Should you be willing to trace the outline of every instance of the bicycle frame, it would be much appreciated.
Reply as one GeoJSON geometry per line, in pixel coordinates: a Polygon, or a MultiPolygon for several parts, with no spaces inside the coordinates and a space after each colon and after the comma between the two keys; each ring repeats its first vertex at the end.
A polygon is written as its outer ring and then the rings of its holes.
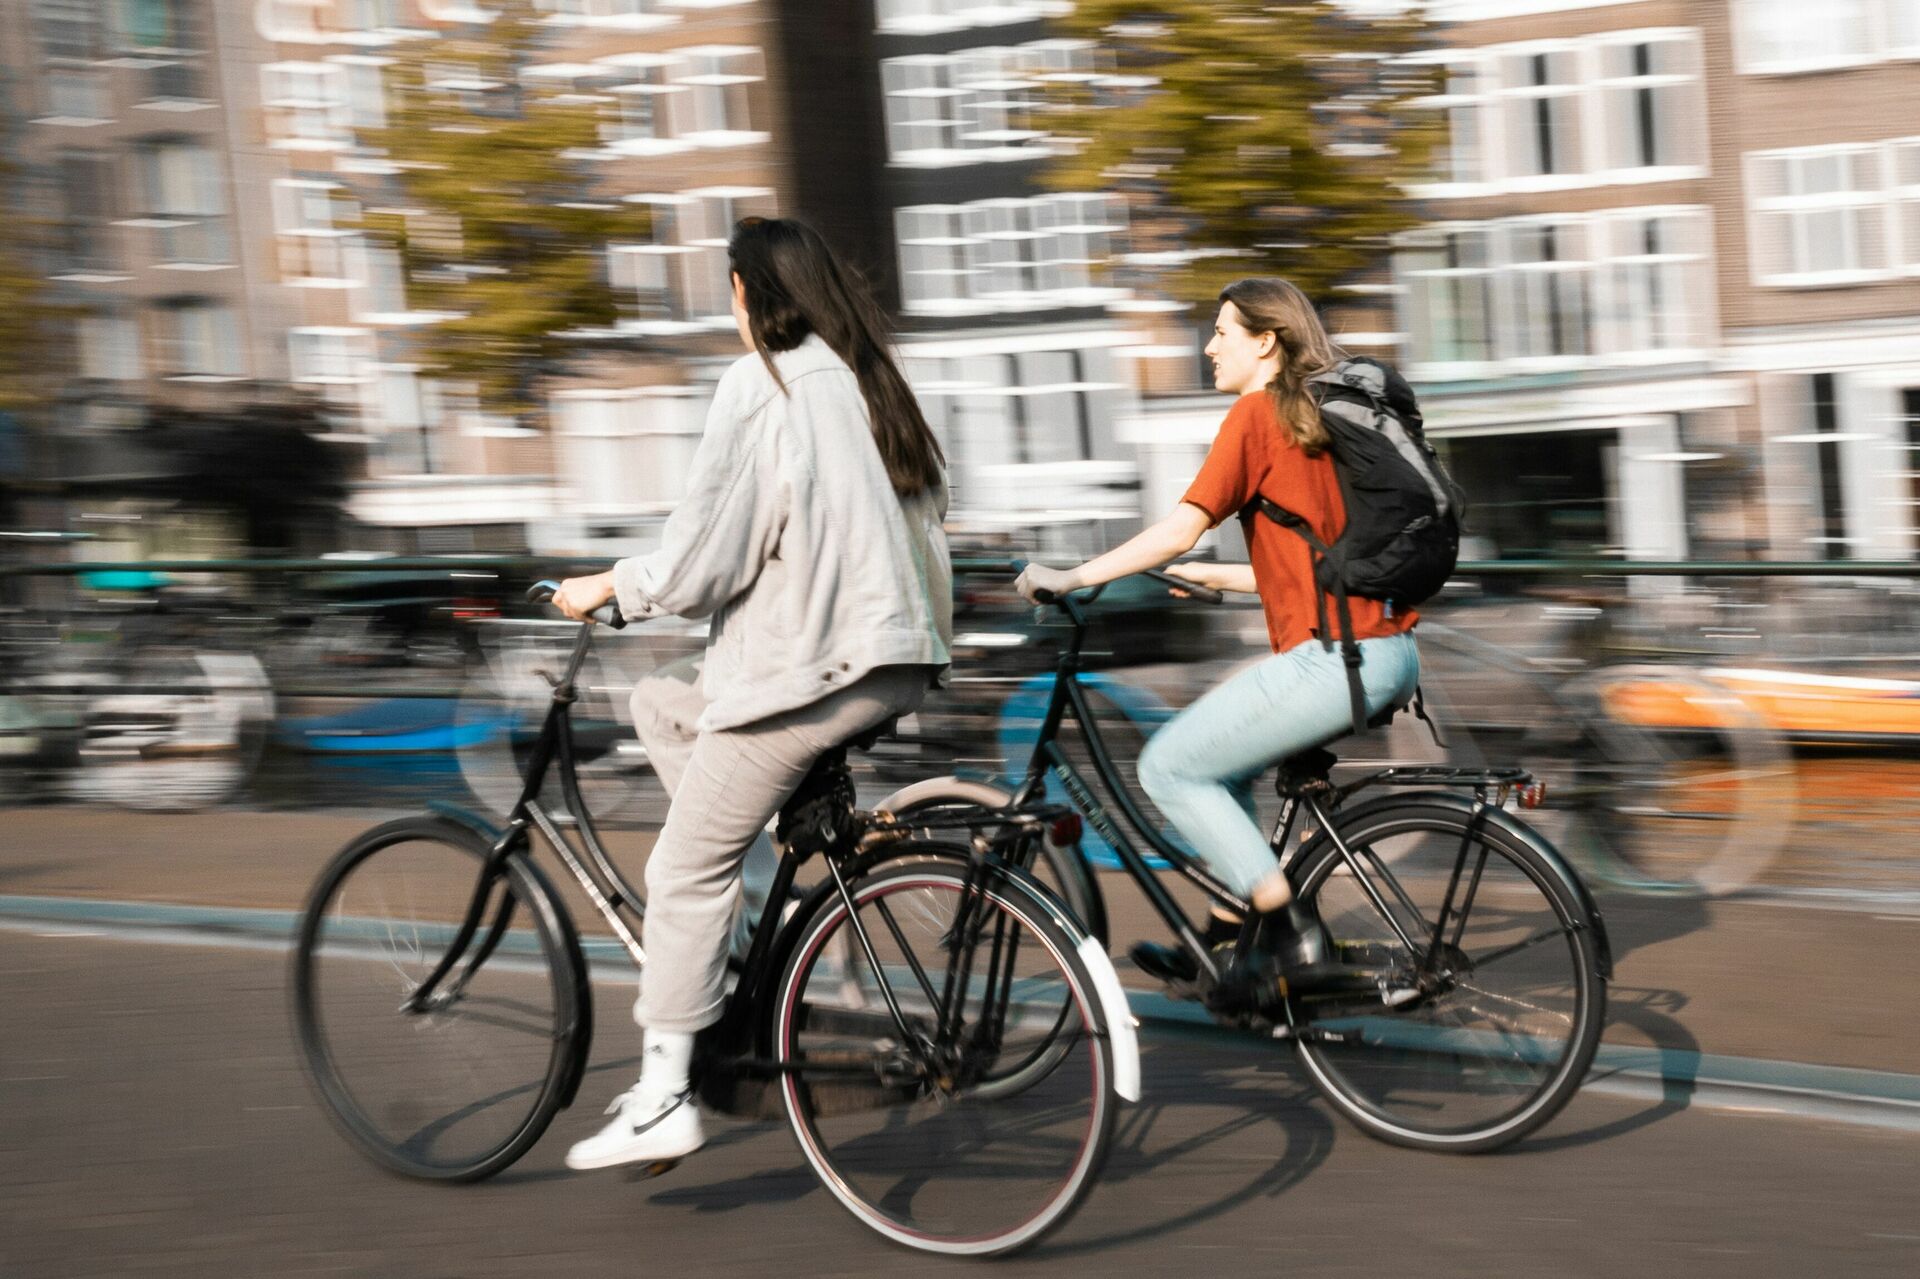
{"type": "MultiPolygon", "coordinates": [[[[1077,809],[1114,850],[1126,872],[1209,980],[1217,981],[1222,973],[1194,925],[1055,739],[1067,713],[1071,711],[1085,737],[1095,773],[1127,821],[1150,848],[1221,907],[1246,919],[1254,913],[1251,903],[1224,884],[1189,852],[1173,844],[1145,817],[1113,762],[1078,677],[1088,619],[1081,601],[1065,595],[1055,600],[1075,629],[1057,664],[1055,683],[1025,777],[1012,799],[1014,809],[1040,799],[1049,773],[1060,782],[1077,809]]],[[[1322,794],[1310,787],[1288,794],[1269,843],[1283,868],[1301,812],[1331,841],[1376,911],[1410,953],[1421,957],[1420,973],[1428,974],[1441,956],[1443,934],[1451,921],[1459,935],[1478,887],[1486,856],[1484,844],[1457,911],[1453,908],[1472,842],[1488,805],[1483,787],[1477,788],[1473,816],[1466,829],[1438,918],[1430,924],[1431,935],[1418,941],[1405,928],[1374,881],[1376,875],[1386,882],[1390,894],[1424,926],[1428,923],[1388,869],[1369,851],[1363,860],[1372,863],[1372,875],[1341,836],[1322,794]]],[[[1326,788],[1326,796],[1336,798],[1345,793],[1326,788]]]]}
{"type": "MultiPolygon", "coordinates": [[[[440,989],[478,935],[507,859],[526,845],[534,828],[551,844],[583,891],[620,940],[637,968],[645,965],[645,951],[623,912],[636,906],[600,838],[578,788],[570,710],[577,698],[575,683],[591,645],[593,625],[582,624],[563,673],[553,682],[553,694],[525,766],[522,790],[484,863],[466,915],[445,953],[402,1005],[406,1011],[419,1012],[454,1000],[505,937],[514,911],[514,898],[504,897],[480,944],[458,978],[440,989]],[[555,817],[538,799],[548,772],[557,762],[563,799],[581,833],[586,861],[564,836],[555,817]]],[[[831,883],[845,905],[851,927],[904,1046],[931,1078],[943,1074],[935,1046],[958,1034],[967,992],[958,946],[950,955],[945,983],[935,1004],[936,1032],[933,1042],[914,1032],[898,1002],[834,854],[826,857],[831,883]]],[[[750,1046],[751,1014],[758,1008],[785,902],[789,900],[799,867],[809,855],[787,851],[779,859],[763,913],[720,1025],[722,1049],[735,1052],[734,1067],[779,1069],[775,1063],[754,1061],[740,1053],[750,1046]]],[[[966,939],[965,966],[972,963],[976,915],[988,863],[983,849],[971,858],[954,929],[966,939]]],[[[1001,943],[996,935],[987,989],[1000,1006],[996,1018],[992,1001],[983,1005],[974,1036],[991,1035],[1011,990],[1011,957],[1007,961],[1007,980],[1000,979],[1001,943]]],[[[870,1067],[855,1066],[852,1073],[871,1072],[870,1067]]],[[[833,1070],[816,1064],[808,1070],[833,1070]]]]}

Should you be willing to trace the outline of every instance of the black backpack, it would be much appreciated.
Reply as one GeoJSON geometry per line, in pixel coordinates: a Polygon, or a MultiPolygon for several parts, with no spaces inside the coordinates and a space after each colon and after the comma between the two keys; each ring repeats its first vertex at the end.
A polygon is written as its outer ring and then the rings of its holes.
{"type": "Polygon", "coordinates": [[[1354,634],[1348,597],[1356,595],[1409,608],[1437,595],[1457,564],[1463,496],[1426,440],[1421,412],[1410,386],[1395,371],[1369,358],[1349,358],[1308,380],[1330,436],[1329,450],[1346,507],[1347,525],[1330,546],[1320,540],[1301,516],[1259,496],[1240,513],[1244,521],[1260,513],[1305,538],[1313,552],[1321,644],[1331,647],[1325,598],[1333,596],[1339,626],[1338,637],[1348,678],[1356,734],[1369,727],[1360,675],[1361,656],[1354,634]]]}

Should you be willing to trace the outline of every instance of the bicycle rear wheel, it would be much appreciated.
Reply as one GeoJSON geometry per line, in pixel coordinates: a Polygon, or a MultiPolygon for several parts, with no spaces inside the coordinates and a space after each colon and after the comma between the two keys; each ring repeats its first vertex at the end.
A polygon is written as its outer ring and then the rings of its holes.
{"type": "Polygon", "coordinates": [[[851,886],[859,918],[910,1034],[903,1036],[875,982],[864,980],[836,955],[864,955],[843,900],[830,896],[804,928],[783,972],[774,1013],[773,1050],[789,1120],[804,1155],[835,1197],[861,1221],[892,1240],[919,1250],[961,1255],[1001,1254],[1028,1245],[1067,1219],[1085,1196],[1105,1156],[1114,1119],[1113,1057],[1093,979],[1051,910],[1013,877],[991,873],[969,901],[967,868],[942,860],[912,858],[884,866],[851,886]]]}
{"type": "Polygon", "coordinates": [[[590,1004],[579,940],[556,907],[551,889],[524,855],[511,856],[493,886],[478,930],[424,1009],[410,1009],[407,1002],[454,942],[489,851],[481,838],[450,822],[418,817],[372,829],[347,847],[323,873],[301,918],[292,976],[296,1026],[308,1072],[334,1123],[363,1154],[395,1172],[422,1179],[470,1181],[507,1168],[536,1141],[577,1083],[590,1036],[590,1004]]]}
{"type": "Polygon", "coordinates": [[[1599,1042],[1606,1000],[1593,919],[1556,864],[1504,827],[1488,821],[1472,828],[1466,807],[1441,797],[1395,797],[1357,810],[1342,820],[1339,831],[1416,950],[1411,950],[1387,921],[1339,851],[1322,835],[1292,874],[1300,898],[1314,904],[1346,961],[1389,976],[1389,989],[1409,990],[1439,925],[1450,882],[1454,892],[1434,979],[1410,1002],[1391,1008],[1378,993],[1294,999],[1298,1053],[1315,1083],[1342,1113],[1372,1135],[1398,1145],[1462,1153],[1492,1150],[1516,1141],[1552,1118],[1580,1086],[1599,1042]]]}

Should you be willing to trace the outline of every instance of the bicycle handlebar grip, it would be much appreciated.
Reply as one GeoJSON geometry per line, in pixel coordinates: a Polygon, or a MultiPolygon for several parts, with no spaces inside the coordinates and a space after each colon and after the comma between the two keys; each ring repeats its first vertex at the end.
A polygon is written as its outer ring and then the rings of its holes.
{"type": "Polygon", "coordinates": [[[1197,584],[1171,574],[1156,570],[1147,570],[1145,575],[1152,579],[1184,592],[1197,601],[1211,605],[1218,605],[1224,602],[1224,593],[1217,589],[1197,584]]]}
{"type": "MultiPolygon", "coordinates": [[[[1059,602],[1058,596],[1054,592],[1042,589],[1035,591],[1034,600],[1041,605],[1053,605],[1059,602]]],[[[1018,575],[1024,572],[1030,562],[1020,557],[1010,561],[1011,571],[1018,575]]]]}
{"type": "MultiPolygon", "coordinates": [[[[617,602],[610,602],[592,612],[589,616],[594,623],[616,630],[624,629],[628,622],[619,610],[617,602]]],[[[530,586],[524,596],[529,603],[550,603],[559,589],[559,583],[550,579],[543,579],[530,586]]]]}

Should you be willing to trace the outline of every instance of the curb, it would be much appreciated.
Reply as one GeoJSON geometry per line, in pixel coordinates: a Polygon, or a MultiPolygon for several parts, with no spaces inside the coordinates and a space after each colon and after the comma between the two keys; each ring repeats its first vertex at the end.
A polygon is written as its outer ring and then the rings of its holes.
{"type": "MultiPolygon", "coordinates": [[[[1778,1060],[1726,1056],[1686,1050],[1601,1044],[1583,1090],[1690,1107],[1826,1120],[1920,1133],[1920,1075],[1778,1060]]],[[[16,925],[63,925],[113,930],[161,941],[228,943],[285,947],[291,943],[299,915],[293,911],[0,894],[0,920],[16,925]]],[[[1213,1021],[1199,1006],[1154,992],[1127,990],[1128,1001],[1144,1030],[1151,1034],[1230,1041],[1243,1046],[1261,1042],[1213,1021]]],[[[633,975],[623,947],[610,937],[581,939],[596,981],[629,982],[633,975]]]]}

